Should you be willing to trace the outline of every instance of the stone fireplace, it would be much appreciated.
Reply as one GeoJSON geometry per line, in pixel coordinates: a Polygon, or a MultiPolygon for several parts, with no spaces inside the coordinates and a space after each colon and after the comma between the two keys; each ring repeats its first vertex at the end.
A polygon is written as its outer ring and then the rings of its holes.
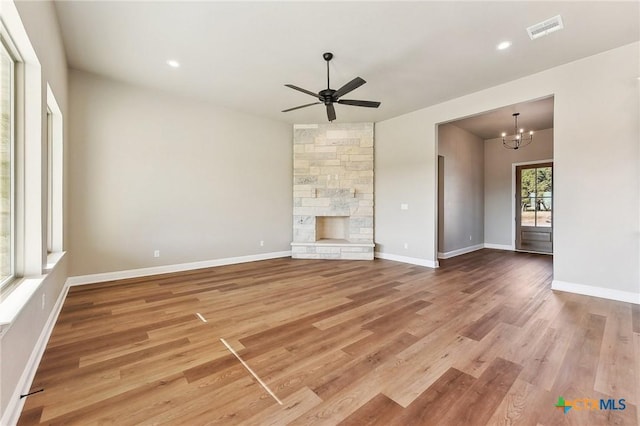
{"type": "Polygon", "coordinates": [[[340,259],[373,260],[373,123],[358,123],[354,124],[340,124],[294,125],[294,194],[292,257],[310,259],[340,259]]]}

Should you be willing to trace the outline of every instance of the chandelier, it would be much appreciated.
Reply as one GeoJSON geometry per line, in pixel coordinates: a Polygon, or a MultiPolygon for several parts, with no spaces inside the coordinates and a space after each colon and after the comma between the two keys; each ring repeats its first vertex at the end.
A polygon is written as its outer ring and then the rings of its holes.
{"type": "Polygon", "coordinates": [[[514,127],[514,137],[507,137],[506,131],[502,133],[502,142],[504,147],[510,149],[516,150],[527,145],[531,143],[533,139],[533,131],[529,131],[528,135],[524,135],[524,129],[518,129],[518,116],[521,114],[517,112],[512,114],[514,118],[515,122],[514,127]]]}

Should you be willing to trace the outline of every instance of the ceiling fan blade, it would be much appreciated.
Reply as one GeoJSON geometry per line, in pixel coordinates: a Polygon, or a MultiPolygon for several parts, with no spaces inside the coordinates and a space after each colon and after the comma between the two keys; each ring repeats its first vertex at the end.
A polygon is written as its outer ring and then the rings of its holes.
{"type": "Polygon", "coordinates": [[[356,89],[362,85],[366,83],[366,81],[360,77],[356,77],[351,81],[343,86],[334,93],[333,98],[336,99],[356,89]]]}
{"type": "Polygon", "coordinates": [[[333,104],[329,103],[331,104],[327,104],[327,113],[328,119],[330,122],[335,120],[336,118],[335,108],[334,108],[333,104]]]}
{"type": "Polygon", "coordinates": [[[287,112],[303,108],[314,105],[320,104],[323,102],[316,102],[308,104],[307,104],[291,108],[283,110],[282,112],[287,112]]]}
{"type": "Polygon", "coordinates": [[[319,98],[318,94],[296,86],[291,84],[285,84],[285,86],[301,92],[307,94],[316,98],[319,98]]]}
{"type": "Polygon", "coordinates": [[[356,100],[351,100],[343,99],[337,101],[338,103],[346,105],[356,106],[373,108],[377,108],[380,106],[381,102],[372,101],[356,100]]]}

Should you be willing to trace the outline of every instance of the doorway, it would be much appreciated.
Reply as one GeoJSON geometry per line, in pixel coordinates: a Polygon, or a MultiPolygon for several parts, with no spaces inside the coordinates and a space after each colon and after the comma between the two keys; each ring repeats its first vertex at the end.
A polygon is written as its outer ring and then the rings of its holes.
{"type": "Polygon", "coordinates": [[[515,250],[542,253],[553,254],[553,162],[548,162],[534,164],[518,165],[515,170],[516,187],[515,244],[515,250]]]}
{"type": "MultiPolygon", "coordinates": [[[[516,206],[516,166],[553,163],[553,121],[554,97],[549,97],[523,102],[437,124],[436,168],[437,238],[435,243],[438,259],[445,259],[483,248],[551,253],[553,249],[552,197],[553,191],[549,194],[540,194],[522,212],[520,200],[516,206]],[[523,118],[519,123],[527,132],[534,131],[534,141],[529,145],[518,150],[506,149],[501,134],[509,131],[510,126],[514,126],[513,115],[516,111],[523,118]],[[516,212],[519,216],[519,223],[533,215],[533,224],[525,222],[524,226],[533,225],[528,228],[518,228],[519,240],[516,248],[516,212]]],[[[528,193],[522,199],[526,201],[528,193]]]]}

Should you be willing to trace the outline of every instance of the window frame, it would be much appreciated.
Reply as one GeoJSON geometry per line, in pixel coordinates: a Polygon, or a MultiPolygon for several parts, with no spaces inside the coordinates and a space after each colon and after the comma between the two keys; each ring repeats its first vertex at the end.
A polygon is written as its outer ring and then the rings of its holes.
{"type": "Polygon", "coordinates": [[[12,63],[10,70],[10,90],[9,94],[10,102],[9,147],[9,152],[10,164],[9,168],[10,180],[10,222],[9,255],[10,271],[8,275],[0,281],[0,291],[9,287],[12,282],[17,278],[16,269],[16,257],[17,253],[16,244],[16,221],[17,195],[16,186],[18,181],[17,176],[17,151],[18,151],[16,134],[17,120],[16,114],[18,110],[18,92],[17,88],[18,78],[18,65],[21,59],[7,32],[0,21],[0,46],[6,53],[12,63]]]}
{"type": "MultiPolygon", "coordinates": [[[[14,60],[14,100],[13,105],[15,113],[12,122],[14,126],[13,176],[15,180],[13,186],[14,195],[13,222],[13,279],[5,281],[0,288],[0,304],[4,304],[24,282],[33,279],[39,279],[43,276],[44,238],[44,223],[43,211],[45,198],[43,182],[45,170],[43,166],[44,134],[42,126],[44,121],[42,68],[13,2],[3,2],[2,13],[0,17],[0,38],[14,60]]],[[[0,316],[0,336],[5,322],[11,322],[11,312],[3,307],[0,316]]],[[[20,295],[21,301],[12,303],[24,304],[28,300],[27,291],[20,295]]]]}
{"type": "Polygon", "coordinates": [[[51,268],[56,262],[63,250],[63,158],[64,122],[62,112],[49,84],[47,84],[46,112],[47,116],[47,164],[46,213],[47,217],[45,241],[43,241],[46,251],[47,261],[44,267],[45,271],[51,268]]]}
{"type": "Polygon", "coordinates": [[[46,250],[49,255],[52,251],[52,235],[53,229],[52,218],[53,210],[52,206],[53,198],[53,192],[52,188],[53,182],[53,160],[52,156],[53,146],[53,134],[52,112],[48,104],[46,110],[46,122],[47,144],[47,221],[46,228],[47,232],[46,237],[46,250]]]}

